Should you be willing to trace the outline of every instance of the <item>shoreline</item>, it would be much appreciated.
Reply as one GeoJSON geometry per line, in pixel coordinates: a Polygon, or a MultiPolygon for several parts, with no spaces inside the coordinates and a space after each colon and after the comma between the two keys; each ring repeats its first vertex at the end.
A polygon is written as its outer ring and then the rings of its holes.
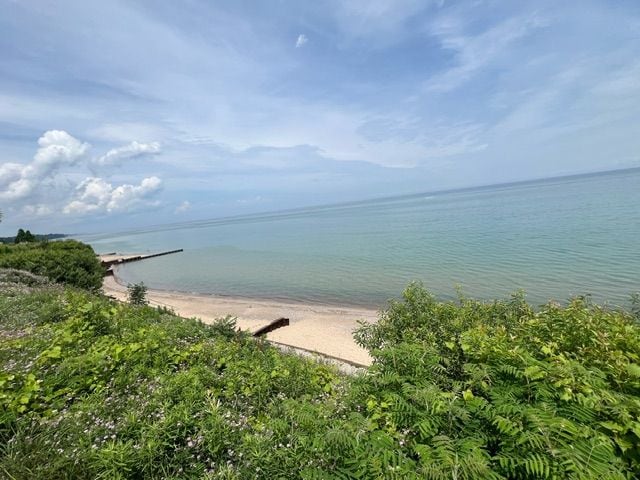
{"type": "MultiPolygon", "coordinates": [[[[325,309],[356,310],[379,312],[383,307],[378,307],[374,305],[354,303],[325,302],[312,300],[304,300],[282,297],[269,297],[221,294],[217,293],[210,293],[162,288],[148,288],[148,291],[153,291],[158,293],[197,297],[218,299],[222,301],[226,300],[243,302],[259,302],[290,305],[299,305],[311,308],[325,309]]],[[[114,270],[113,276],[117,284],[126,288],[127,283],[118,276],[116,270],[114,270]]]]}
{"type": "MultiPolygon", "coordinates": [[[[391,296],[383,302],[373,303],[344,302],[336,301],[302,300],[284,297],[255,296],[233,295],[182,290],[178,290],[166,288],[154,288],[153,291],[181,295],[197,296],[206,298],[213,297],[223,300],[228,299],[242,301],[248,301],[269,302],[296,305],[302,305],[310,307],[342,309],[351,310],[373,311],[378,312],[385,307],[392,298],[391,296]]],[[[108,254],[110,255],[97,254],[101,261],[112,261],[119,258],[126,259],[134,258],[143,255],[148,255],[148,253],[141,254],[108,254]]],[[[117,264],[112,267],[113,276],[118,284],[126,287],[126,283],[117,275],[117,269],[125,265],[117,264]]],[[[143,258],[136,261],[141,261],[146,260],[143,258]]]]}
{"type": "MultiPolygon", "coordinates": [[[[354,367],[369,366],[372,360],[367,351],[355,343],[352,334],[357,327],[360,320],[369,323],[377,322],[379,310],[350,306],[326,305],[300,302],[225,296],[218,296],[214,294],[193,293],[148,289],[147,298],[151,305],[168,307],[174,310],[178,315],[189,318],[197,317],[206,323],[211,323],[217,319],[229,315],[236,318],[238,328],[252,332],[281,317],[289,318],[291,325],[276,330],[266,335],[266,339],[280,347],[298,349],[298,353],[324,356],[329,360],[343,361],[354,367]]],[[[127,294],[126,286],[118,281],[116,267],[113,276],[106,276],[103,281],[103,291],[119,300],[126,300],[127,294]]]]}

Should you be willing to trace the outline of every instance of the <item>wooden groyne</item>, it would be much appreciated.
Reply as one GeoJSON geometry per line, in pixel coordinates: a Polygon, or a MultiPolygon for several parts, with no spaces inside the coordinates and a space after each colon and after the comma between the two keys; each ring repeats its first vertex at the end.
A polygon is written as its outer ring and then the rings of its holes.
{"type": "Polygon", "coordinates": [[[112,272],[111,268],[115,265],[118,265],[131,262],[143,260],[160,256],[183,252],[183,249],[177,249],[173,250],[157,253],[153,254],[143,255],[123,256],[119,258],[107,260],[101,260],[101,264],[107,271],[107,275],[111,274],[112,272]]]}
{"type": "Polygon", "coordinates": [[[267,325],[259,329],[253,333],[253,337],[262,337],[274,330],[281,328],[285,326],[289,326],[290,322],[288,318],[283,317],[275,320],[271,322],[267,325]]]}

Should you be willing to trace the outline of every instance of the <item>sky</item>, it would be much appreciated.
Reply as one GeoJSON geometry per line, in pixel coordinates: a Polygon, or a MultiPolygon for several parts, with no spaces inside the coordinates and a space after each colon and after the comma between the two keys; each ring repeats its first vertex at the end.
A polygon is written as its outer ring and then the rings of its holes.
{"type": "Polygon", "coordinates": [[[0,235],[14,234],[18,226],[40,232],[97,232],[362,199],[640,166],[640,0],[493,1],[401,0],[335,1],[77,0],[0,0],[0,209],[3,213],[0,235]]]}

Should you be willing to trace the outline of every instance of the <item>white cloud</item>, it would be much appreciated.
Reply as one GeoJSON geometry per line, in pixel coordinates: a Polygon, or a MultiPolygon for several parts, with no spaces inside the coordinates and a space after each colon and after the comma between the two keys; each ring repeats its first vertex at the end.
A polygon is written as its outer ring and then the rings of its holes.
{"type": "Polygon", "coordinates": [[[7,163],[0,165],[0,185],[7,185],[15,181],[20,179],[24,165],[16,163],[7,163]]]}
{"type": "Polygon", "coordinates": [[[86,178],[76,189],[76,198],[67,204],[62,211],[66,214],[84,215],[90,213],[109,213],[121,211],[129,211],[141,205],[153,205],[157,203],[149,200],[151,196],[160,190],[162,182],[158,177],[153,176],[143,179],[139,185],[124,184],[116,187],[101,178],[95,177],[86,178]]]}
{"type": "Polygon", "coordinates": [[[190,202],[185,200],[178,206],[176,208],[174,212],[175,214],[184,213],[190,210],[192,206],[190,202]]]}
{"type": "Polygon", "coordinates": [[[66,132],[58,130],[51,130],[44,133],[42,137],[38,140],[39,148],[34,156],[33,161],[25,165],[13,163],[8,163],[0,166],[0,187],[4,191],[0,191],[0,199],[9,200],[18,200],[28,196],[45,180],[53,176],[60,167],[74,165],[83,158],[90,147],[89,144],[81,142],[66,132]]]}
{"type": "Polygon", "coordinates": [[[89,144],[81,142],[66,132],[59,130],[49,130],[37,141],[40,146],[34,158],[34,164],[42,168],[51,167],[61,164],[73,164],[86,153],[89,148],[89,144]]]}
{"type": "Polygon", "coordinates": [[[43,204],[37,204],[33,205],[27,205],[23,207],[22,212],[25,215],[35,217],[40,217],[49,215],[53,213],[53,209],[49,205],[43,204]]]}
{"type": "Polygon", "coordinates": [[[297,48],[299,48],[306,44],[308,41],[308,37],[304,34],[300,34],[297,38],[295,46],[297,48]]]}
{"type": "Polygon", "coordinates": [[[100,166],[118,165],[123,161],[149,155],[155,155],[161,152],[160,144],[156,142],[146,143],[141,143],[134,141],[125,146],[116,148],[110,150],[104,155],[95,159],[93,163],[100,166]]]}
{"type": "Polygon", "coordinates": [[[6,187],[6,191],[0,192],[0,198],[8,200],[12,200],[21,199],[28,196],[35,188],[36,183],[32,180],[25,178],[21,178],[11,183],[6,187]]]}
{"type": "Polygon", "coordinates": [[[443,49],[453,51],[457,61],[455,66],[431,78],[426,85],[428,91],[448,92],[455,89],[471,78],[474,74],[496,61],[507,49],[514,42],[525,37],[535,30],[546,25],[545,21],[536,14],[530,16],[511,18],[476,35],[469,35],[464,32],[465,26],[458,17],[443,17],[431,24],[430,33],[438,39],[443,49]]]}
{"type": "Polygon", "coordinates": [[[24,218],[44,217],[60,210],[69,215],[80,215],[90,213],[126,211],[156,204],[150,197],[160,190],[162,182],[158,177],[153,176],[142,180],[140,184],[124,183],[120,185],[112,185],[107,179],[94,176],[86,178],[85,170],[93,165],[105,166],[145,155],[154,155],[160,153],[160,145],[154,142],[144,143],[134,141],[127,145],[110,150],[106,154],[92,160],[87,157],[89,145],[60,130],[51,130],[44,133],[38,141],[39,148],[31,161],[23,164],[8,162],[0,165],[0,200],[4,200],[6,210],[18,213],[24,218]]]}

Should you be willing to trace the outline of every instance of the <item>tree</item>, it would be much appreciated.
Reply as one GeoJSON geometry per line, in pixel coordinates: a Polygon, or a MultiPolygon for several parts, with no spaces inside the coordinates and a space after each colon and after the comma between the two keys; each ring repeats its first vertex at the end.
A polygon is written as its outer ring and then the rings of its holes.
{"type": "Polygon", "coordinates": [[[146,298],[147,287],[142,282],[134,284],[130,284],[127,286],[128,294],[128,300],[130,304],[135,305],[146,305],[148,302],[146,298]]]}
{"type": "Polygon", "coordinates": [[[25,232],[21,227],[18,231],[14,241],[14,243],[18,244],[24,241],[25,233],[25,232]]]}
{"type": "Polygon", "coordinates": [[[14,243],[32,242],[36,242],[36,238],[29,230],[25,231],[23,229],[19,229],[16,237],[14,243]]]}

